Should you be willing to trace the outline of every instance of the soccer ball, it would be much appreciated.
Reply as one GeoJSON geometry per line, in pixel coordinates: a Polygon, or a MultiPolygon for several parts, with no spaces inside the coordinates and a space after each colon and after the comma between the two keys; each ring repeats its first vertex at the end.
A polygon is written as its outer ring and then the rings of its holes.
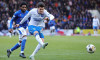
{"type": "Polygon", "coordinates": [[[90,44],[86,46],[87,52],[90,53],[94,53],[96,49],[96,47],[92,44],[90,44]]]}

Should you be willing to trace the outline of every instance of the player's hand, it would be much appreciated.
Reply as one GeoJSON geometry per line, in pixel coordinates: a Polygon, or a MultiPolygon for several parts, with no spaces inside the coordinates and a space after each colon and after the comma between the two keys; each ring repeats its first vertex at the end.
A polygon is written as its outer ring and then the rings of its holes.
{"type": "Polygon", "coordinates": [[[16,27],[19,27],[21,25],[17,24],[16,23],[16,27]]]}
{"type": "Polygon", "coordinates": [[[13,29],[10,29],[9,32],[12,33],[13,31],[13,29]]]}
{"type": "Polygon", "coordinates": [[[47,17],[45,17],[44,20],[49,20],[49,18],[47,17]]]}

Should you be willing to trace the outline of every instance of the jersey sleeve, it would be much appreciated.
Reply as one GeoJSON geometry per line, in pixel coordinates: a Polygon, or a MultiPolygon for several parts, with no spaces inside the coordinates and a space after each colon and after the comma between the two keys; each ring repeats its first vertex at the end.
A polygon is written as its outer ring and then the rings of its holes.
{"type": "Polygon", "coordinates": [[[56,22],[54,20],[54,25],[56,25],[56,22]]]}
{"type": "Polygon", "coordinates": [[[15,13],[14,14],[10,22],[10,29],[12,29],[12,26],[13,22],[17,17],[18,13],[17,12],[15,13]]]}
{"type": "Polygon", "coordinates": [[[49,27],[51,25],[51,21],[49,21],[48,23],[49,27]]]}
{"type": "Polygon", "coordinates": [[[32,10],[30,11],[29,11],[27,15],[21,20],[20,24],[22,24],[31,17],[32,10]]]}
{"type": "Polygon", "coordinates": [[[99,18],[98,21],[98,25],[100,25],[99,22],[99,18]]]}
{"type": "Polygon", "coordinates": [[[47,11],[47,10],[44,11],[45,15],[50,19],[48,20],[53,20],[54,18],[54,16],[48,12],[47,11]]]}

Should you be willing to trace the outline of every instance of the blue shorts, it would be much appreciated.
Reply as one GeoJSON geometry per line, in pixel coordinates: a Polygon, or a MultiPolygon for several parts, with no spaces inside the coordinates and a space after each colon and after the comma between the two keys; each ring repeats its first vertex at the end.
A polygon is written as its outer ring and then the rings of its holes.
{"type": "Polygon", "coordinates": [[[43,27],[30,25],[29,24],[28,29],[31,34],[34,34],[35,31],[38,31],[39,33],[40,38],[44,38],[44,36],[42,32],[40,31],[44,28],[43,27]]]}
{"type": "Polygon", "coordinates": [[[97,26],[93,26],[93,29],[97,29],[97,26]]]}

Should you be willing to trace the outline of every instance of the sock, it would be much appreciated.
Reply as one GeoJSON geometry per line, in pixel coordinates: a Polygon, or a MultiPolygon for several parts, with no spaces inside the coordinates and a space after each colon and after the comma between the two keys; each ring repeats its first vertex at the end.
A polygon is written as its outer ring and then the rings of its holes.
{"type": "Polygon", "coordinates": [[[94,36],[96,33],[96,31],[94,31],[94,36]]]}
{"type": "Polygon", "coordinates": [[[53,31],[51,29],[51,35],[53,35],[53,31]]]}
{"type": "Polygon", "coordinates": [[[53,32],[50,34],[53,35],[53,32]]]}
{"type": "Polygon", "coordinates": [[[41,44],[38,44],[34,51],[31,55],[31,56],[35,56],[35,55],[40,49],[42,47],[41,44]]]}
{"type": "Polygon", "coordinates": [[[23,39],[21,43],[21,53],[24,53],[25,46],[26,40],[27,39],[23,39]]]}
{"type": "Polygon", "coordinates": [[[36,39],[39,43],[40,44],[43,46],[43,44],[42,40],[37,32],[35,36],[36,38],[36,39]]]}
{"type": "Polygon", "coordinates": [[[98,31],[96,31],[96,34],[98,34],[98,31]]]}
{"type": "Polygon", "coordinates": [[[17,44],[9,50],[13,51],[21,46],[20,45],[18,42],[17,44]]]}
{"type": "Polygon", "coordinates": [[[96,34],[98,34],[98,31],[96,31],[96,34]]]}
{"type": "Polygon", "coordinates": [[[11,36],[11,32],[9,36],[10,38],[11,36]]]}
{"type": "Polygon", "coordinates": [[[55,35],[55,32],[51,33],[54,35],[55,35]]]}

